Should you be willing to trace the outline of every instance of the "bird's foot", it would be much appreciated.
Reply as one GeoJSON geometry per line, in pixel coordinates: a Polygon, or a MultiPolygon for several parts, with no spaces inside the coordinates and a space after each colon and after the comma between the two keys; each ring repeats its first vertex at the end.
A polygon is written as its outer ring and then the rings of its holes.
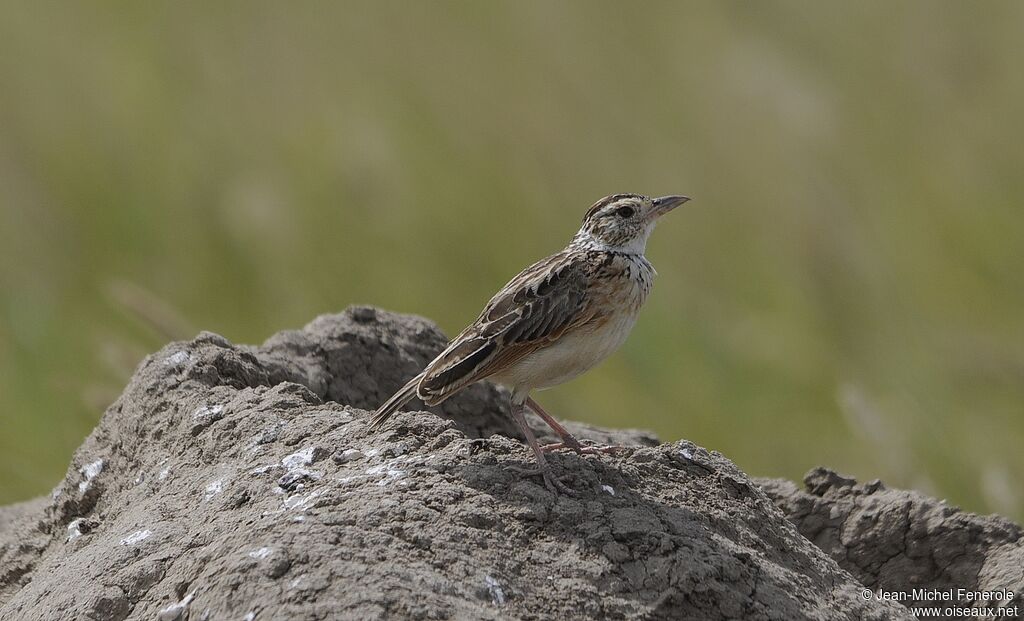
{"type": "Polygon", "coordinates": [[[545,464],[546,465],[533,468],[524,468],[513,466],[507,466],[505,469],[524,476],[535,476],[540,475],[543,477],[545,485],[552,493],[570,496],[575,496],[576,492],[569,488],[554,475],[549,466],[545,464]]]}
{"type": "Polygon", "coordinates": [[[556,442],[540,446],[540,450],[544,452],[551,452],[563,449],[571,450],[582,455],[583,446],[576,439],[570,436],[561,442],[556,442]]]}
{"type": "Polygon", "coordinates": [[[541,450],[545,452],[551,452],[563,449],[571,450],[580,455],[589,454],[612,454],[627,450],[628,447],[613,445],[584,445],[574,439],[571,441],[566,441],[553,443],[541,446],[541,450]]]}

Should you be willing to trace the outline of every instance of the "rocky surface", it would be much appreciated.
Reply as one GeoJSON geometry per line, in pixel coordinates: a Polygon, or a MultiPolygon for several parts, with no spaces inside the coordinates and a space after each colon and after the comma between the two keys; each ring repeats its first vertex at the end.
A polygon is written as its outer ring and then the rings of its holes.
{"type": "Polygon", "coordinates": [[[1024,529],[1000,516],[981,516],[964,512],[948,504],[913,491],[889,489],[878,480],[863,484],[823,468],[817,468],[805,476],[806,491],[787,480],[762,479],[757,481],[803,535],[828,554],[863,584],[876,591],[911,594],[907,605],[929,605],[925,601],[913,602],[914,589],[954,593],[961,589],[972,592],[1009,592],[1011,598],[975,601],[960,597],[955,603],[962,607],[1015,609],[1015,614],[1004,618],[1024,618],[1024,529]]]}
{"type": "MultiPolygon", "coordinates": [[[[302,330],[280,333],[259,347],[236,346],[211,333],[169,346],[143,361],[127,388],[79,450],[52,497],[0,509],[0,620],[97,619],[478,619],[910,619],[902,605],[863,599],[863,586],[827,554],[803,537],[760,487],[724,457],[686,442],[659,445],[650,434],[571,427],[581,436],[635,447],[614,456],[553,455],[553,465],[576,495],[551,495],[539,479],[512,471],[533,464],[528,450],[513,437],[503,392],[480,384],[430,412],[402,413],[380,433],[366,431],[367,411],[388,396],[444,345],[444,336],[425,319],[354,307],[341,315],[320,317],[302,330]]],[[[767,481],[774,498],[805,528],[783,497],[818,507],[767,481]]],[[[880,582],[899,572],[864,573],[880,582]]],[[[852,526],[842,537],[858,537],[852,526]]]]}

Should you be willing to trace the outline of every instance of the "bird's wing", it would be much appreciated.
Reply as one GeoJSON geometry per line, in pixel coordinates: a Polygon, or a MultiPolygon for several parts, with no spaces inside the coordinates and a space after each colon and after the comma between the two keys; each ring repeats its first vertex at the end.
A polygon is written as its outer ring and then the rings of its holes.
{"type": "Polygon", "coordinates": [[[453,339],[446,349],[428,365],[418,388],[418,396],[430,405],[438,403],[466,386],[500,371],[527,355],[559,339],[565,332],[594,319],[597,313],[587,294],[591,276],[587,258],[576,253],[561,252],[532,265],[515,277],[492,298],[474,323],[453,339]]]}

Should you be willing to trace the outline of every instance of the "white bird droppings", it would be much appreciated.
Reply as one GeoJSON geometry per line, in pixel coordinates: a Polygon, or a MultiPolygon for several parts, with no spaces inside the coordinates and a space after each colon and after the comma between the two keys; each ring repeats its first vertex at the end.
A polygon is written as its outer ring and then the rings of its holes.
{"type": "Polygon", "coordinates": [[[396,464],[403,461],[404,457],[399,457],[390,461],[370,468],[365,471],[365,474],[372,476],[384,475],[377,483],[378,486],[384,486],[389,483],[405,477],[407,472],[396,467],[396,464]]]}
{"type": "Polygon", "coordinates": [[[182,618],[196,594],[196,589],[185,596],[181,601],[160,610],[157,617],[158,621],[177,621],[182,618]]]}
{"type": "Polygon", "coordinates": [[[120,544],[128,546],[137,544],[147,539],[152,535],[152,531],[147,529],[137,531],[120,540],[120,544]]]}
{"type": "Polygon", "coordinates": [[[249,552],[248,556],[252,558],[259,559],[264,559],[273,554],[273,549],[268,547],[262,547],[249,552]]]}
{"type": "Polygon", "coordinates": [[[282,465],[289,470],[303,467],[312,463],[314,455],[315,448],[311,446],[289,455],[282,459],[282,465]]]}
{"type": "Polygon", "coordinates": [[[93,480],[102,472],[104,464],[103,459],[99,459],[82,467],[80,471],[86,480],[80,482],[78,488],[80,493],[85,493],[90,487],[93,480]]]}
{"type": "Polygon", "coordinates": [[[205,491],[204,501],[208,501],[223,491],[223,479],[218,479],[208,484],[205,491]]]}
{"type": "Polygon", "coordinates": [[[193,415],[193,419],[197,421],[212,420],[219,418],[223,411],[224,407],[223,405],[214,405],[212,406],[202,406],[196,409],[193,415]]]}
{"type": "Polygon", "coordinates": [[[505,604],[506,600],[504,592],[499,582],[494,578],[488,575],[484,578],[493,604],[497,606],[502,606],[505,604]]]}
{"type": "Polygon", "coordinates": [[[164,359],[164,364],[173,369],[180,367],[191,360],[191,358],[187,352],[182,351],[178,351],[164,359]]]}
{"type": "Polygon", "coordinates": [[[693,461],[693,455],[692,451],[688,448],[683,448],[685,449],[680,450],[680,455],[689,461],[693,461]]]}
{"type": "Polygon", "coordinates": [[[316,498],[321,494],[321,490],[316,490],[307,495],[297,494],[287,497],[282,501],[283,509],[293,509],[304,510],[309,507],[316,498]]]}
{"type": "Polygon", "coordinates": [[[69,542],[82,536],[81,526],[84,521],[84,518],[76,518],[67,526],[68,536],[67,541],[69,542]]]}
{"type": "Polygon", "coordinates": [[[602,490],[610,495],[615,496],[616,494],[615,489],[611,486],[602,484],[601,487],[602,490]]]}

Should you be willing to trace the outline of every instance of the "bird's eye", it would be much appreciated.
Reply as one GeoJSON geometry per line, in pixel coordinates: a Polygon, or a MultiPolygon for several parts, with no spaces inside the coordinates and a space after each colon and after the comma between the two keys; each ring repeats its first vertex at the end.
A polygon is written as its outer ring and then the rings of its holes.
{"type": "Polygon", "coordinates": [[[625,206],[617,209],[615,213],[622,218],[629,218],[633,216],[635,212],[634,207],[625,206]]]}

